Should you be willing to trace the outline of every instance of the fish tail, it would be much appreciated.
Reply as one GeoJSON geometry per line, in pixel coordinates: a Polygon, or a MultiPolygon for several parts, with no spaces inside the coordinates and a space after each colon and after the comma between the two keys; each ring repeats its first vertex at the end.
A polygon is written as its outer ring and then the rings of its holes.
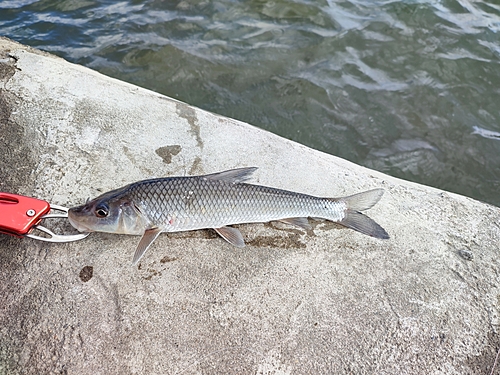
{"type": "Polygon", "coordinates": [[[378,224],[373,220],[359,211],[367,210],[374,206],[381,198],[384,192],[384,189],[375,189],[339,199],[346,203],[347,207],[344,218],[340,222],[340,224],[372,237],[383,239],[388,239],[389,237],[388,233],[378,224]]]}

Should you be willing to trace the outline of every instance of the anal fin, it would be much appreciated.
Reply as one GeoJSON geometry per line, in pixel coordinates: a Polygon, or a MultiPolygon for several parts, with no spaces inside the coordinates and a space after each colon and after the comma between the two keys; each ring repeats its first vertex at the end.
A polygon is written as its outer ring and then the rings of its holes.
{"type": "Polygon", "coordinates": [[[143,235],[135,251],[132,264],[135,266],[143,256],[149,247],[162,231],[162,228],[154,227],[156,228],[151,228],[146,230],[143,235]]]}
{"type": "Polygon", "coordinates": [[[310,230],[312,228],[308,221],[309,220],[305,217],[299,217],[295,218],[289,218],[278,220],[281,222],[291,225],[297,226],[306,230],[310,230]]]}
{"type": "Polygon", "coordinates": [[[238,229],[231,227],[222,227],[220,228],[214,228],[215,231],[223,238],[228,242],[237,247],[241,248],[245,246],[244,240],[242,235],[240,231],[238,229]]]}

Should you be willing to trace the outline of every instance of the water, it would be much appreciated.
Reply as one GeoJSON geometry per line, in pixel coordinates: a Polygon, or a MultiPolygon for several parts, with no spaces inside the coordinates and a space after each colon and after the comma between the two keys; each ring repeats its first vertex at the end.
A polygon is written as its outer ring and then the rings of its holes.
{"type": "Polygon", "coordinates": [[[242,120],[312,147],[395,176],[463,194],[500,206],[500,65],[500,2],[472,0],[396,1],[352,0],[348,1],[260,0],[101,1],[93,0],[0,0],[0,33],[15,40],[53,53],[111,76],[145,87],[216,113],[242,120]]]}

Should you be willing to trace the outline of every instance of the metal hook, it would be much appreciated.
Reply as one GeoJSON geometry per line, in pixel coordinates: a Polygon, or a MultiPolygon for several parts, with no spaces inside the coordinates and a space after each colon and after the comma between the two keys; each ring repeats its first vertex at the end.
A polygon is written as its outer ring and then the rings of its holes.
{"type": "MultiPolygon", "coordinates": [[[[56,234],[47,228],[41,225],[35,225],[33,228],[41,231],[49,235],[51,237],[44,237],[29,233],[28,233],[23,236],[37,240],[48,242],[53,242],[57,243],[70,242],[80,240],[85,238],[91,233],[83,233],[72,235],[62,235],[56,234]]],[[[50,205],[50,209],[61,211],[64,213],[48,213],[42,216],[41,219],[56,218],[68,218],[68,208],[56,205],[50,205]]]]}

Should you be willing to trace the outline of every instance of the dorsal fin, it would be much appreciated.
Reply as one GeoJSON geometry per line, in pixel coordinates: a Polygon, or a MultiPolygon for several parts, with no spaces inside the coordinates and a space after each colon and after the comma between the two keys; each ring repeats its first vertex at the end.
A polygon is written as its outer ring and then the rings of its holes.
{"type": "Polygon", "coordinates": [[[209,180],[217,180],[224,181],[230,183],[240,183],[250,179],[251,175],[259,168],[255,167],[244,167],[246,168],[241,168],[224,171],[211,174],[203,176],[202,177],[209,180]]]}

